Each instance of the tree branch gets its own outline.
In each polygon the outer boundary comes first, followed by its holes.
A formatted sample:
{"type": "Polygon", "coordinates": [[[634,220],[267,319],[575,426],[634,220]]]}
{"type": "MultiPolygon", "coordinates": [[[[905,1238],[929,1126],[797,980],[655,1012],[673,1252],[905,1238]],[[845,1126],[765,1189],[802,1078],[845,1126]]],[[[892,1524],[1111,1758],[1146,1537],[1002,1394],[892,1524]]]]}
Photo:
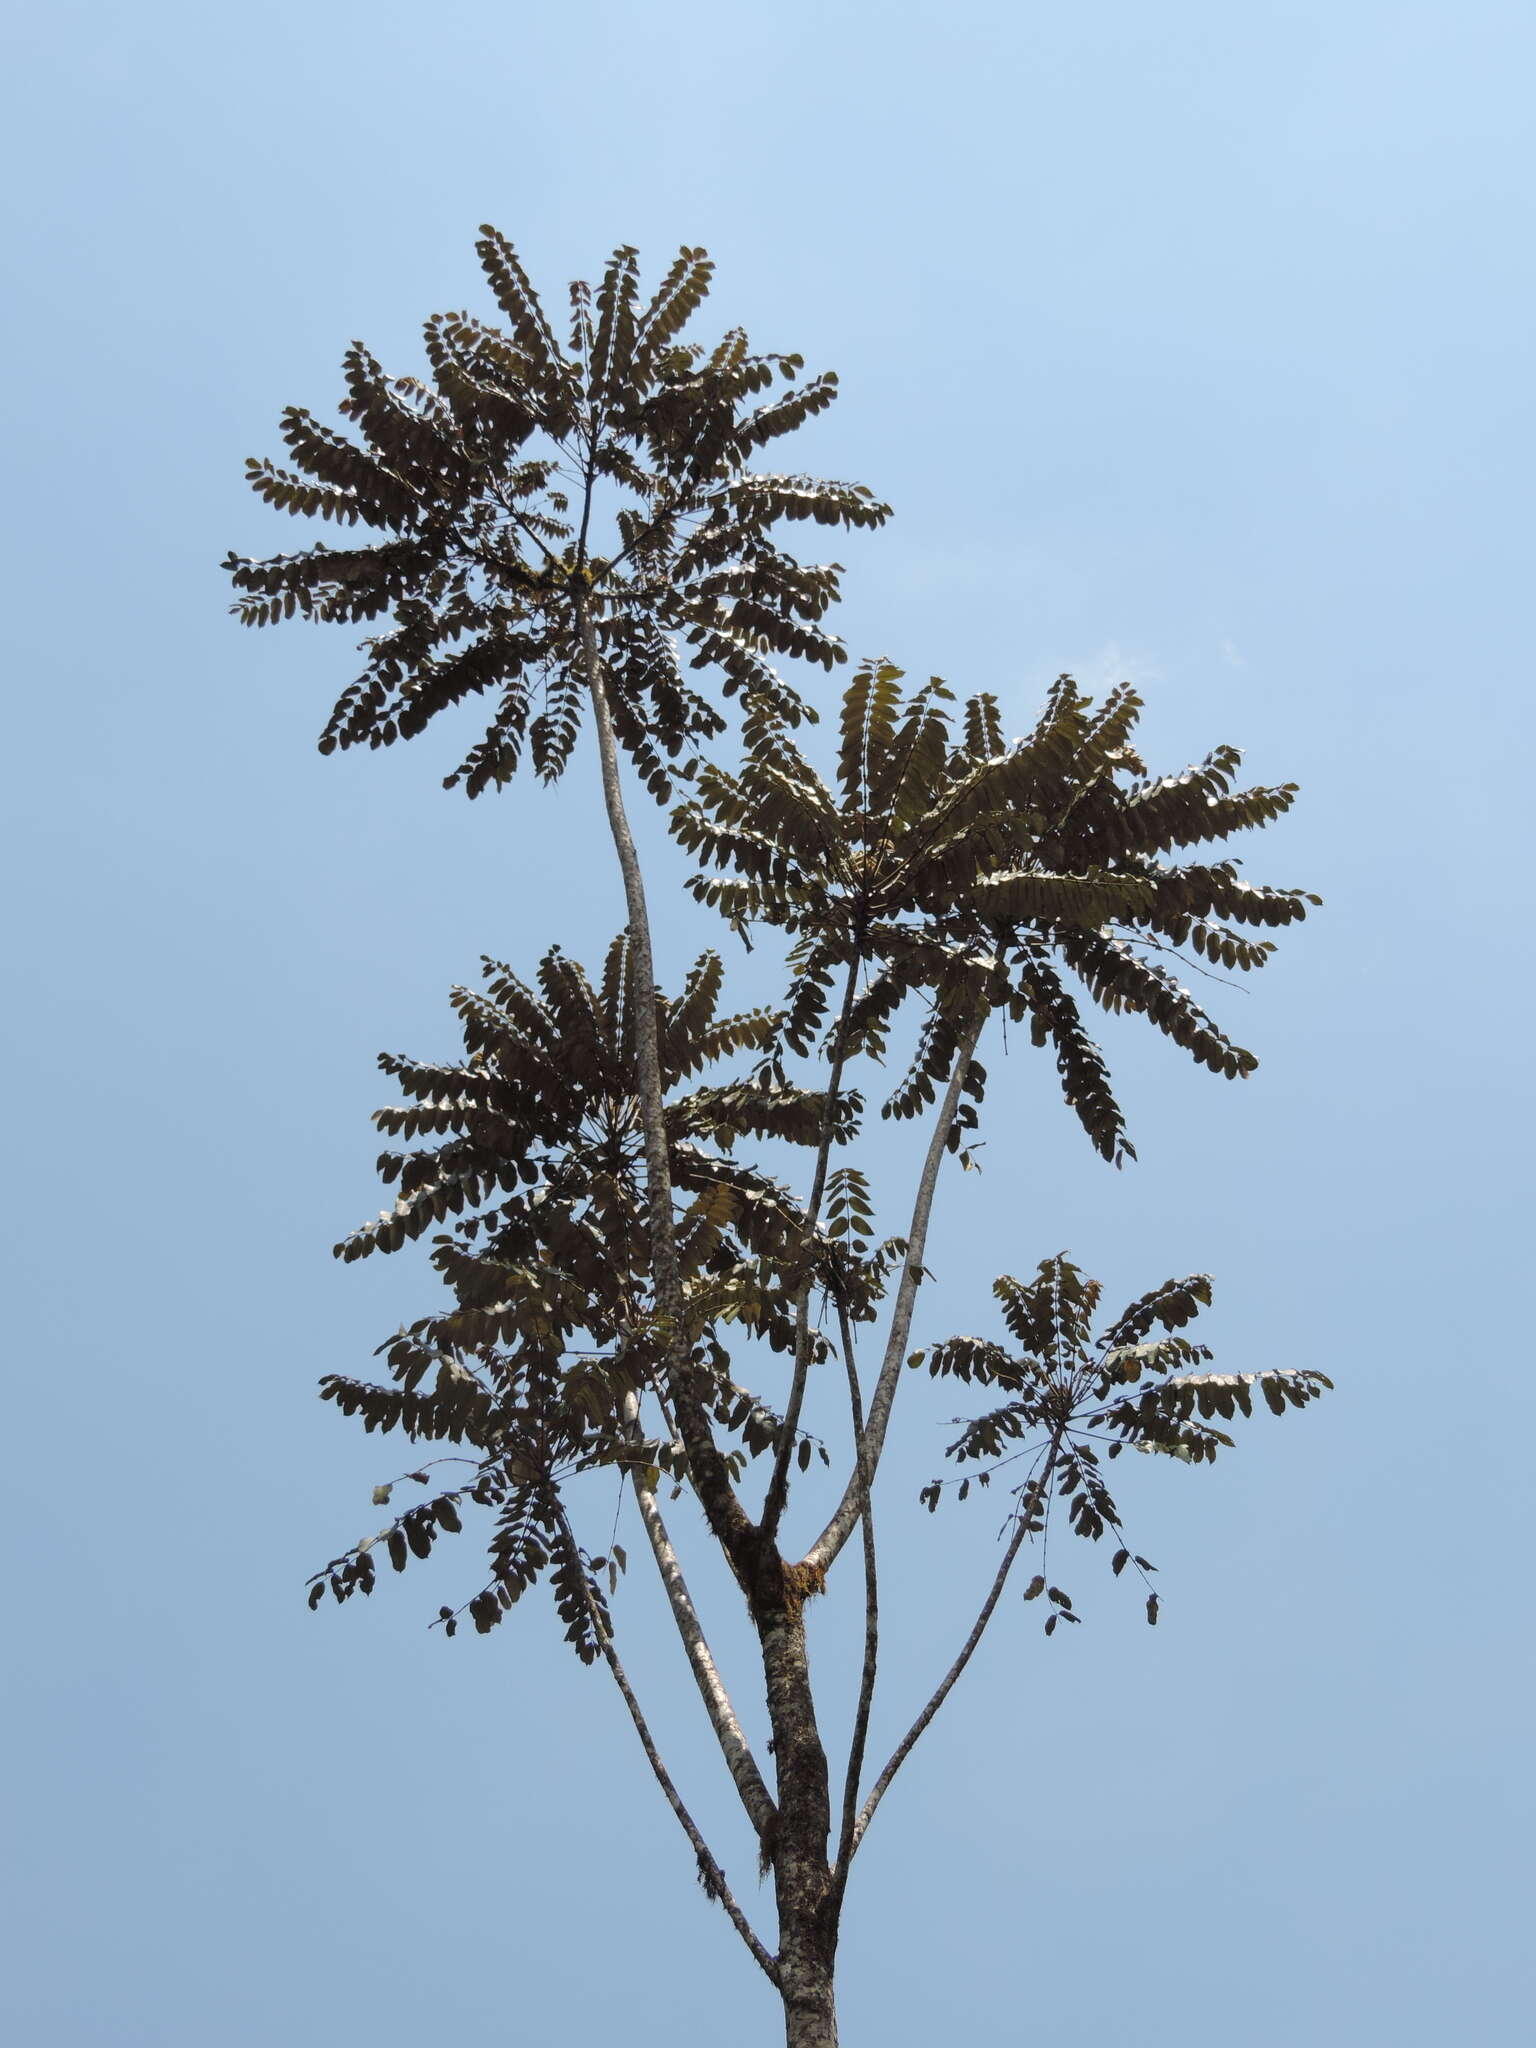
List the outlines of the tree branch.
{"type": "Polygon", "coordinates": [[[873,1483],[905,1357],[918,1285],[922,1276],[927,1234],[941,1163],[969,1067],[986,1020],[984,1015],[971,1029],[957,1051],[950,1079],[936,1120],[921,1173],[893,1315],[880,1373],[872,1396],[865,1436],[868,1467],[867,1482],[861,1478],[857,1460],[837,1509],[803,1562],[825,1572],[841,1551],[859,1518],[861,1493],[873,1483]]]}
{"type": "MultiPolygon", "coordinates": [[[[858,1849],[874,1813],[908,1754],[933,1720],[975,1652],[995,1610],[1018,1553],[1031,1526],[1031,1515],[1021,1506],[1017,1524],[980,1613],[957,1657],[881,1772],[855,1823],[847,1853],[849,1861],[858,1849]]],[[[1053,1472],[1060,1439],[1059,1429],[1053,1437],[1042,1474],[1031,1486],[1032,1497],[1038,1501],[1046,1492],[1053,1472]]]]}
{"type": "Polygon", "coordinates": [[[630,980],[656,1301],[663,1327],[671,1396],[688,1459],[689,1475],[712,1531],[741,1580],[750,1576],[755,1530],[733,1487],[701,1397],[685,1327],[684,1296],[677,1251],[656,1015],[654,962],[643,878],[623,799],[616,743],[593,621],[585,593],[578,585],[572,594],[596,730],[605,805],[625,890],[630,942],[630,980]]]}
{"type": "MultiPolygon", "coordinates": [[[[809,1314],[812,1280],[807,1273],[796,1304],[793,1376],[760,1525],[766,1538],[775,1537],[787,1499],[789,1467],[799,1423],[808,1376],[810,1345],[809,1314]]],[[[864,955],[857,945],[850,961],[840,1013],[834,1028],[828,1082],[812,1184],[804,1219],[804,1246],[807,1258],[815,1235],[824,1194],[838,1098],[845,1064],[847,1031],[864,955]]]]}
{"type": "Polygon", "coordinates": [[[569,1563],[581,1579],[602,1655],[624,1700],[656,1780],[696,1853],[700,1881],[709,1896],[721,1904],[755,1961],[777,1988],[779,1981],[778,1965],[751,1928],[729,1887],[723,1871],[710,1850],[665,1767],[645,1717],[615,1649],[608,1624],[593,1600],[571,1527],[562,1507],[561,1532],[569,1563]]]}
{"type": "MultiPolygon", "coordinates": [[[[652,1490],[646,1483],[643,1470],[632,1471],[632,1483],[647,1538],[704,1706],[745,1809],[760,1840],[770,1840],[778,1812],[742,1728],[703,1631],[684,1574],[652,1490]]],[[[638,1396],[631,1394],[624,1399],[623,1422],[633,1433],[638,1431],[638,1396]]]]}
{"type": "Polygon", "coordinates": [[[847,1375],[857,1463],[861,1481],[861,1523],[863,1543],[865,1597],[864,1650],[859,1692],[845,1776],[839,1837],[833,1870],[833,1889],[836,1900],[841,1901],[853,1848],[859,1785],[862,1775],[878,1662],[879,1628],[877,1559],[872,1517],[869,1462],[853,1335],[845,1304],[838,1299],[840,1334],[847,1375]]]}

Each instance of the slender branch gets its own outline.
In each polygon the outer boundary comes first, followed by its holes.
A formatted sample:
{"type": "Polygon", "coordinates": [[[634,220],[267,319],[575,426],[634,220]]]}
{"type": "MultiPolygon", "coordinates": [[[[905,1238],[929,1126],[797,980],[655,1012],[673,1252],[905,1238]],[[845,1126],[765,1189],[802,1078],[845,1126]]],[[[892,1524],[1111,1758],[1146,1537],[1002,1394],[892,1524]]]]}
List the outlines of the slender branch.
{"type": "Polygon", "coordinates": [[[594,498],[595,466],[599,428],[596,408],[592,407],[587,423],[587,455],[582,467],[582,512],[575,548],[575,559],[579,567],[585,569],[588,556],[588,538],[594,498]]]}
{"type": "MultiPolygon", "coordinates": [[[[642,1470],[634,1469],[630,1477],[651,1550],[706,1711],[740,1797],[760,1840],[769,1840],[778,1812],[744,1733],[705,1636],[680,1563],[655,1498],[642,1470]]],[[[631,1433],[638,1433],[638,1396],[626,1395],[622,1419],[631,1433]]]]}
{"type": "Polygon", "coordinates": [[[872,1397],[865,1436],[868,1464],[868,1482],[861,1478],[857,1460],[837,1509],[803,1562],[825,1571],[837,1557],[859,1519],[861,1494],[873,1483],[905,1357],[918,1285],[922,1276],[927,1234],[940,1168],[969,1067],[986,1020],[984,1016],[974,1024],[957,1051],[948,1086],[938,1112],[919,1181],[904,1263],[881,1368],[872,1397]]]}
{"type": "MultiPolygon", "coordinates": [[[[875,1783],[858,1816],[847,1852],[849,1860],[856,1852],[878,1806],[905,1759],[931,1723],[976,1650],[999,1601],[1016,1558],[1030,1527],[1030,1515],[1021,1508],[1015,1529],[979,1615],[957,1657],[900,1743],[875,1783]]],[[[1037,1497],[1049,1487],[1060,1440],[1059,1430],[1052,1441],[1043,1472],[1036,1484],[1037,1497]]]]}
{"type": "Polygon", "coordinates": [[[607,566],[605,580],[611,577],[630,555],[643,552],[654,534],[670,519],[679,519],[701,514],[708,502],[707,496],[695,491],[693,504],[685,497],[663,504],[660,510],[652,509],[652,515],[644,527],[618,553],[607,566]]]}
{"type": "Polygon", "coordinates": [[[493,478],[491,486],[492,492],[513,525],[520,529],[527,539],[531,539],[544,555],[547,568],[559,568],[559,560],[544,540],[528,522],[526,516],[508,501],[501,480],[493,478]]]}
{"type": "Polygon", "coordinates": [[[667,1771],[645,1717],[614,1646],[609,1625],[594,1602],[570,1524],[561,1509],[561,1533],[568,1561],[580,1577],[602,1656],[624,1700],[656,1780],[695,1851],[700,1879],[708,1895],[719,1902],[760,1968],[777,1988],[779,1976],[776,1962],[753,1931],[729,1887],[724,1872],[710,1850],[667,1771]]]}
{"type": "Polygon", "coordinates": [[[596,635],[585,590],[577,583],[572,593],[597,735],[604,799],[625,889],[630,941],[630,989],[644,1146],[655,1294],[668,1358],[670,1387],[679,1428],[688,1456],[689,1474],[711,1529],[739,1577],[750,1573],[753,1527],[734,1490],[699,1391],[685,1325],[683,1288],[677,1250],[656,1014],[654,961],[643,878],[623,799],[616,744],[596,635]]]}
{"type": "Polygon", "coordinates": [[[860,1686],[845,1776],[838,1846],[833,1869],[833,1891],[839,1903],[844,1892],[854,1841],[859,1786],[861,1781],[878,1664],[879,1626],[877,1557],[873,1525],[868,1454],[853,1335],[845,1303],[838,1298],[840,1335],[847,1375],[856,1454],[861,1480],[861,1521],[863,1544],[865,1602],[864,1649],[860,1686]]]}
{"type": "Polygon", "coordinates": [[[959,1654],[878,1777],[856,1821],[848,1855],[855,1853],[879,1804],[899,1768],[939,1710],[971,1658],[994,1611],[1027,1530],[1027,1519],[1021,1515],[984,1605],[959,1654]]]}
{"type": "MultiPolygon", "coordinates": [[[[808,1378],[810,1350],[809,1311],[813,1280],[807,1272],[796,1305],[793,1376],[760,1525],[767,1538],[775,1536],[787,1499],[789,1468],[808,1378]]],[[[803,1250],[809,1258],[824,1195],[837,1106],[846,1059],[847,1033],[863,959],[862,945],[856,944],[849,966],[840,1012],[834,1029],[831,1058],[813,1178],[803,1226],[803,1250]]]]}

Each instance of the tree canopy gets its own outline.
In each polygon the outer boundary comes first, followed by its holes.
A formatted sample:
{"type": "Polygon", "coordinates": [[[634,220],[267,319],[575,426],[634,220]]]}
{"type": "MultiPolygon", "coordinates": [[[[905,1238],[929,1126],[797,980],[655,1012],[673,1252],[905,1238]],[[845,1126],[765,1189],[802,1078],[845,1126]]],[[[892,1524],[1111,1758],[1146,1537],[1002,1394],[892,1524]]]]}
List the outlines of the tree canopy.
{"type": "MultiPolygon", "coordinates": [[[[389,1206],[335,1248],[349,1262],[428,1240],[438,1305],[382,1342],[379,1380],[328,1373],[321,1394],[366,1429],[436,1453],[374,1494],[387,1507],[401,1483],[426,1491],[310,1581],[311,1605],[375,1590],[381,1555],[399,1573],[482,1510],[487,1566],[437,1621],[489,1634],[531,1587],[546,1582],[577,1656],[610,1670],[704,1882],[782,1998],[790,2048],[835,2043],[834,1969],[844,1889],[876,1807],[975,1652],[1017,1559],[1057,1513],[1144,1578],[1149,1622],[1160,1606],[1104,1474],[1126,1448],[1199,1466],[1233,1444],[1227,1423],[1307,1406],[1330,1382],[1313,1366],[1222,1373],[1186,1330],[1212,1295],[1207,1275],[1168,1280],[1098,1325],[1100,1286],[1063,1253],[994,1285],[1003,1332],[909,1345],[944,1158],[971,1160],[991,1082],[978,1052],[994,1019],[1052,1057],[1065,1102],[1102,1160],[1135,1159],[1114,1077],[1089,1028],[1090,1009],[1141,1017],[1212,1075],[1243,1080],[1257,1067],[1179,977],[1258,970],[1318,897],[1249,880],[1227,845],[1286,813],[1295,785],[1243,785],[1231,744],[1174,773],[1153,774],[1134,744],[1143,699],[1126,684],[1097,700],[1062,675],[1023,736],[1007,738],[999,687],[960,699],[937,677],[912,689],[890,659],[859,663],[839,696],[835,745],[822,766],[809,740],[818,709],[775,663],[835,671],[845,652],[825,624],[842,571],[798,561],[772,537],[784,521],[876,529],[889,509],[862,486],[757,468],[756,457],[833,402],[836,380],[730,333],[711,347],[685,338],[712,277],[704,251],[686,247],[647,300],[633,249],[616,250],[596,288],[574,284],[562,339],[504,237],[486,228],[478,252],[504,326],[458,312],[425,323],[428,378],[388,375],[360,343],[346,352],[342,431],[295,407],[281,415],[289,468],[253,459],[251,485],[273,507],[380,537],[228,565],[246,624],[294,618],[367,625],[363,665],[323,727],[321,751],[411,739],[449,708],[481,699],[482,731],[446,782],[473,797],[511,782],[525,754],[545,783],[561,779],[588,716],[628,919],[595,976],[553,945],[528,980],[495,958],[452,997],[461,1058],[380,1057],[402,1099],[376,1113],[389,1206]],[[880,1646],[875,1491],[900,1384],[909,1365],[977,1394],[922,1505],[994,1486],[1006,1501],[1001,1558],[960,1652],[881,1771],[864,1768],[880,1646]],[[618,1651],[624,1547],[584,1535],[581,1479],[608,1467],[626,1482],[707,1716],[776,1898],[778,1947],[761,1940],[671,1778],[618,1651]],[[724,936],[779,948],[788,984],[780,1001],[732,1010],[722,952],[704,949],[674,996],[657,987],[645,877],[626,810],[625,776],[639,778],[695,866],[686,901],[724,936]],[[659,1499],[664,1488],[693,1501],[733,1575],[758,1652],[772,1741],[766,1770],[724,1685],[659,1499]],[[863,1671],[838,1794],[821,1730],[804,1613],[856,1532],[864,1568],[863,1671]],[[868,1078],[888,1119],[924,1127],[909,1206],[888,1234],[861,1152],[868,1078]],[[810,1547],[785,1547],[785,1514],[801,1497],[821,1527],[810,1547]]],[[[1078,1615],[1042,1568],[1026,1584],[1051,1634],[1078,1615]]]]}

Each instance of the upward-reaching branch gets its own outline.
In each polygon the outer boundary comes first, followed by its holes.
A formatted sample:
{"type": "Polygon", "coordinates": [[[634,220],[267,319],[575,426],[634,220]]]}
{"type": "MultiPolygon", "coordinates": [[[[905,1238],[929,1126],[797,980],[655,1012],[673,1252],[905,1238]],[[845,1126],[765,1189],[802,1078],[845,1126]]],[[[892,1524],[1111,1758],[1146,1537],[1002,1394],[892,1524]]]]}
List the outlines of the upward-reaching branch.
{"type": "Polygon", "coordinates": [[[879,1656],[878,1565],[873,1516],[871,1482],[862,1399],[852,1329],[845,1305],[839,1300],[840,1337],[844,1356],[857,1467],[861,1486],[861,1532],[864,1568],[864,1645],[859,1689],[846,1766],[838,1843],[834,1861],[834,1895],[840,1902],[846,1883],[854,1843],[857,1811],[879,1656]]]}
{"type": "MultiPolygon", "coordinates": [[[[643,1469],[632,1471],[632,1485],[656,1566],[710,1722],[752,1825],[761,1841],[771,1839],[777,1811],[744,1733],[704,1633],[676,1551],[643,1469]]],[[[624,1422],[638,1434],[638,1399],[631,1395],[625,1402],[624,1422]]]]}
{"type": "MultiPolygon", "coordinates": [[[[754,1960],[776,1986],[779,1980],[777,1964],[752,1929],[733,1894],[722,1870],[667,1771],[652,1733],[614,1645],[606,1617],[598,1613],[589,1595],[588,1604],[600,1651],[626,1705],[655,1778],[695,1852],[700,1880],[711,1898],[720,1903],[754,1960]]],[[[585,1583],[579,1552],[567,1517],[560,1515],[560,1529],[566,1560],[576,1576],[585,1583]]]]}
{"type": "Polygon", "coordinates": [[[739,1574],[748,1572],[752,1525],[733,1488],[698,1389],[689,1344],[677,1249],[654,998],[655,980],[650,924],[642,873],[624,803],[617,752],[600,655],[586,594],[578,586],[573,598],[597,736],[604,800],[624,886],[630,933],[629,968],[657,1306],[669,1363],[669,1387],[694,1486],[713,1533],[739,1574]]]}
{"type": "Polygon", "coordinates": [[[985,1022],[984,1013],[973,1023],[958,1048],[948,1084],[937,1115],[919,1179],[905,1255],[882,1364],[871,1400],[864,1435],[867,1480],[861,1476],[858,1457],[836,1510],[803,1561],[806,1566],[823,1573],[837,1557],[858,1522],[862,1489],[873,1482],[882,1452],[889,1419],[906,1354],[917,1290],[922,1278],[928,1230],[942,1162],[965,1083],[985,1022]]]}
{"type": "MultiPolygon", "coordinates": [[[[760,1524],[765,1538],[774,1538],[786,1503],[789,1466],[797,1434],[809,1370],[810,1350],[810,1302],[813,1286],[809,1271],[802,1281],[796,1306],[794,1363],[792,1382],[760,1524]]],[[[804,1239],[808,1257],[819,1222],[847,1052],[849,1022],[864,961],[862,951],[855,947],[848,966],[842,1003],[832,1037],[825,1102],[804,1225],[804,1239]]]]}
{"type": "MultiPolygon", "coordinates": [[[[881,1772],[850,1829],[843,1854],[843,1875],[846,1880],[846,1865],[858,1849],[876,1809],[907,1756],[929,1726],[973,1656],[987,1628],[1030,1527],[1030,1515],[1021,1509],[1011,1538],[977,1618],[960,1651],[881,1772]]],[[[1053,1443],[1051,1456],[1047,1460],[1042,1487],[1049,1485],[1055,1448],[1053,1443]]]]}

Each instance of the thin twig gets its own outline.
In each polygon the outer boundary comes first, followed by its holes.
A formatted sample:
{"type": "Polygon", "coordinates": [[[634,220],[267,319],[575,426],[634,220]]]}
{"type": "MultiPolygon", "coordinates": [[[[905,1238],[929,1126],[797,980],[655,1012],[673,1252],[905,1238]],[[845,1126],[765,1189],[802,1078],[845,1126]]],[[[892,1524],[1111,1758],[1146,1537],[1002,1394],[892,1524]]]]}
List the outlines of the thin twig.
{"type": "MultiPolygon", "coordinates": [[[[789,1464],[796,1438],[808,1376],[810,1351],[809,1307],[813,1281],[808,1273],[801,1285],[796,1308],[793,1376],[760,1525],[764,1540],[773,1540],[787,1500],[789,1464]]],[[[834,1030],[827,1088],[823,1109],[813,1179],[803,1225],[804,1250],[808,1258],[813,1243],[824,1194],[838,1100],[846,1058],[848,1026],[863,960],[862,947],[856,944],[849,966],[840,1012],[834,1030]]]]}
{"type": "MultiPolygon", "coordinates": [[[[1017,1525],[976,1621],[958,1655],[879,1776],[856,1821],[848,1853],[849,1860],[856,1853],[874,1813],[903,1762],[936,1715],[966,1667],[979,1644],[998,1603],[1015,1560],[1029,1530],[1031,1518],[1027,1503],[1019,1511],[1017,1525]]],[[[1038,1499],[1049,1487],[1059,1443],[1059,1435],[1053,1440],[1034,1498],[1038,1499]]]]}
{"type": "Polygon", "coordinates": [[[561,1509],[561,1535],[571,1568],[579,1575],[602,1656],[624,1700],[656,1780],[695,1851],[701,1881],[710,1897],[719,1901],[756,1962],[776,1987],[779,1981],[777,1965],[751,1927],[729,1887],[724,1872],[707,1845],[668,1772],[612,1640],[610,1626],[594,1602],[570,1524],[561,1509]]]}

